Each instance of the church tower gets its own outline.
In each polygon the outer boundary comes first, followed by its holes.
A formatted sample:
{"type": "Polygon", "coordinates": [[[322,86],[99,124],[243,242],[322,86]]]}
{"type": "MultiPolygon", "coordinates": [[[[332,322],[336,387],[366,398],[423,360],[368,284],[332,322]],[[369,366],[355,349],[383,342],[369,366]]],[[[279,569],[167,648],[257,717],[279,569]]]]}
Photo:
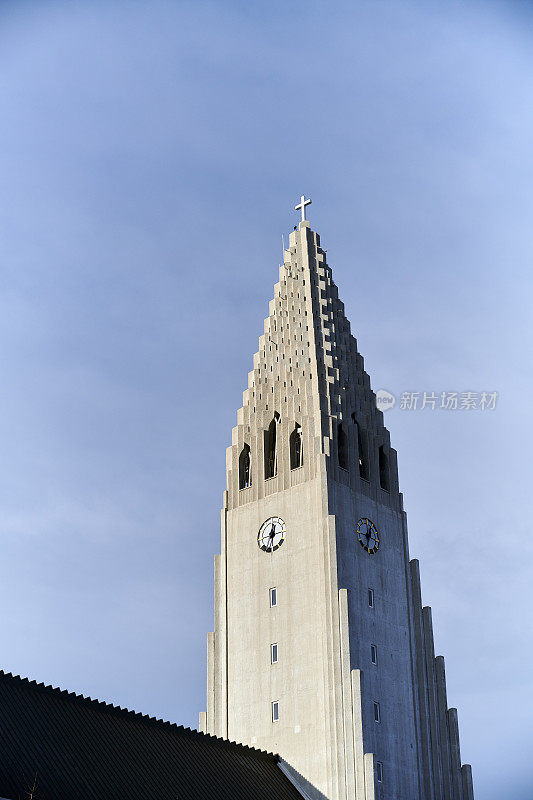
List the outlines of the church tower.
{"type": "Polygon", "coordinates": [[[215,557],[215,632],[208,634],[208,678],[207,711],[200,714],[200,729],[210,734],[280,754],[282,767],[312,800],[474,800],[470,765],[461,766],[456,708],[447,708],[444,659],[434,654],[431,608],[422,607],[418,562],[409,559],[406,518],[398,483],[396,455],[379,409],[318,236],[305,218],[307,202],[302,196],[300,225],[291,234],[272,300],[227,453],[227,484],[221,516],[221,554],[215,557]]]}

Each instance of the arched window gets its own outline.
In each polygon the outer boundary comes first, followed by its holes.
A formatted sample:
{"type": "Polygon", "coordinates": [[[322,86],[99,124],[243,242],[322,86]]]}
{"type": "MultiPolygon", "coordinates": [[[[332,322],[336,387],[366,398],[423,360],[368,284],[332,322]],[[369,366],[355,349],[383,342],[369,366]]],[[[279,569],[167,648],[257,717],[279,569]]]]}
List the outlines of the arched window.
{"type": "Polygon", "coordinates": [[[290,436],[289,444],[290,446],[290,466],[291,470],[299,468],[303,465],[303,456],[302,433],[301,425],[296,424],[294,429],[290,436]]]}
{"type": "Polygon", "coordinates": [[[277,475],[277,425],[280,419],[279,414],[276,412],[273,419],[268,428],[264,433],[264,476],[266,480],[277,475]]]}
{"type": "Polygon", "coordinates": [[[248,444],[245,443],[239,457],[239,489],[247,488],[252,485],[251,470],[251,465],[250,448],[248,444]]]}
{"type": "Polygon", "coordinates": [[[348,446],[348,439],[346,434],[342,427],[342,423],[339,423],[337,430],[337,441],[338,463],[341,468],[347,470],[349,469],[348,446]]]}
{"type": "Polygon", "coordinates": [[[379,445],[379,469],[380,483],[380,487],[390,492],[389,467],[389,458],[384,445],[379,445]]]}
{"type": "Polygon", "coordinates": [[[355,414],[352,414],[352,419],[357,431],[358,452],[359,470],[360,477],[366,480],[369,480],[369,473],[368,454],[366,442],[366,435],[364,431],[362,431],[355,417],[355,414]]]}

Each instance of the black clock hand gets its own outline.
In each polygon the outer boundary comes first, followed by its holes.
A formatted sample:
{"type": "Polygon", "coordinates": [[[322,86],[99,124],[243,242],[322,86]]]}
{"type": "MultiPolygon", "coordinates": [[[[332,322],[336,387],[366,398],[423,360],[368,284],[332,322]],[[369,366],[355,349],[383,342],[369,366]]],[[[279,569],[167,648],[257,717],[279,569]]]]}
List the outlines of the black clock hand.
{"type": "Polygon", "coordinates": [[[273,548],[274,537],[275,535],[275,528],[273,524],[268,535],[268,542],[267,547],[271,549],[273,548]]]}

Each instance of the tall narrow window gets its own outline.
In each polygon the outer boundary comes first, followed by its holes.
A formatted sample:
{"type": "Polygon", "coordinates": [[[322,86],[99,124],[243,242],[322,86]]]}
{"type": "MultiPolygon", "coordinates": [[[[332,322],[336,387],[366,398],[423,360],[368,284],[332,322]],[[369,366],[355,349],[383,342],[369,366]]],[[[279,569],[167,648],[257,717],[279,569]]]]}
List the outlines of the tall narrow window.
{"type": "Polygon", "coordinates": [[[384,490],[390,491],[389,469],[389,462],[388,455],[385,449],[385,445],[380,445],[379,450],[379,465],[380,485],[384,490]]]}
{"type": "Polygon", "coordinates": [[[251,467],[250,448],[248,444],[245,443],[239,457],[239,489],[248,488],[251,484],[251,467]]]}
{"type": "Polygon", "coordinates": [[[276,587],[272,587],[269,592],[270,598],[270,607],[274,607],[277,606],[277,589],[276,587]]]}
{"type": "Polygon", "coordinates": [[[360,426],[356,420],[355,414],[352,414],[352,419],[357,431],[358,453],[359,471],[360,477],[366,480],[369,480],[369,470],[367,449],[366,442],[366,433],[362,431],[360,426]]]}
{"type": "Polygon", "coordinates": [[[376,665],[377,663],[377,647],[374,643],[370,645],[371,655],[371,660],[372,664],[376,665]]]}
{"type": "Polygon", "coordinates": [[[374,593],[373,589],[369,588],[368,591],[368,603],[369,607],[374,608],[374,593]]]}
{"type": "Polygon", "coordinates": [[[303,464],[302,430],[300,425],[296,424],[294,429],[290,436],[290,466],[291,470],[300,468],[303,464]]]}
{"type": "Polygon", "coordinates": [[[277,722],[279,719],[279,702],[277,701],[273,701],[272,704],[272,722],[277,722]]]}
{"type": "Polygon", "coordinates": [[[279,414],[276,412],[273,419],[268,428],[264,433],[264,464],[265,480],[274,477],[277,473],[277,427],[279,420],[279,414]]]}
{"type": "Polygon", "coordinates": [[[378,761],[376,763],[376,778],[377,782],[383,782],[383,766],[382,762],[378,761]]]}
{"type": "Polygon", "coordinates": [[[278,645],[277,643],[273,643],[272,645],[271,643],[271,664],[274,664],[278,662],[278,645]]]}
{"type": "Polygon", "coordinates": [[[375,722],[379,723],[381,721],[380,712],[380,706],[379,702],[375,701],[374,702],[374,718],[375,722]]]}
{"type": "Polygon", "coordinates": [[[348,443],[347,436],[344,430],[343,431],[342,423],[339,423],[337,430],[337,440],[338,460],[339,466],[343,469],[348,470],[349,467],[348,462],[348,443]]]}

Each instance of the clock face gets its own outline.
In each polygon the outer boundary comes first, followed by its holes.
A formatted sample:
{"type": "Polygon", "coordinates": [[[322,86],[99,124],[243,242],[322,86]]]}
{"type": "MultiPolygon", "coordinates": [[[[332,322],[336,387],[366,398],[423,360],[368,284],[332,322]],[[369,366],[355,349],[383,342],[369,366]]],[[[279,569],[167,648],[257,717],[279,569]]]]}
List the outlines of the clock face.
{"type": "Polygon", "coordinates": [[[286,528],[284,521],[279,517],[271,517],[264,522],[259,530],[257,539],[259,548],[267,552],[273,552],[279,548],[283,543],[285,538],[286,528]]]}
{"type": "Polygon", "coordinates": [[[379,547],[380,540],[377,528],[371,520],[367,518],[361,518],[357,524],[356,529],[358,539],[363,548],[370,554],[375,554],[379,547]]]}

